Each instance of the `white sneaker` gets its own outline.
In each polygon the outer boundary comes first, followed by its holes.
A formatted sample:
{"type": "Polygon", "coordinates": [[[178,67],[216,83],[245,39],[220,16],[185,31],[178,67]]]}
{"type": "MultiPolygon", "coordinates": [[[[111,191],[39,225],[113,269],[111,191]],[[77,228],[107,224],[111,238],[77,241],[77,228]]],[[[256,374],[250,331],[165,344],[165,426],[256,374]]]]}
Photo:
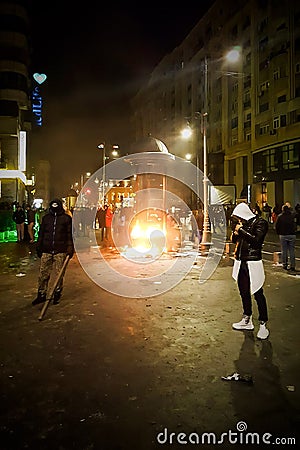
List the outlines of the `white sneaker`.
{"type": "Polygon", "coordinates": [[[251,316],[248,316],[244,315],[241,321],[237,323],[233,323],[232,325],[233,329],[238,330],[252,330],[254,329],[254,325],[253,325],[251,316]]]}
{"type": "Polygon", "coordinates": [[[266,327],[266,323],[265,322],[261,322],[260,325],[259,330],[257,334],[257,338],[260,339],[267,339],[269,335],[269,331],[266,327]]]}

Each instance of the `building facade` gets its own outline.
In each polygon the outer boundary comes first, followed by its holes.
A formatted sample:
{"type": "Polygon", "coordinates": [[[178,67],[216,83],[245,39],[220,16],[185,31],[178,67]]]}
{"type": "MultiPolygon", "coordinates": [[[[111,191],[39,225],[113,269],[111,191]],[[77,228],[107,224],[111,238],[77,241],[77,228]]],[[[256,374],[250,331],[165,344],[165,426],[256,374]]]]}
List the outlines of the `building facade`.
{"type": "Polygon", "coordinates": [[[31,129],[30,94],[29,70],[30,62],[30,52],[28,2],[4,0],[0,5],[0,22],[1,26],[0,35],[0,159],[0,202],[7,204],[14,202],[23,203],[26,199],[26,151],[28,140],[28,134],[31,129]]]}
{"type": "Polygon", "coordinates": [[[293,0],[286,2],[275,0],[229,0],[225,5],[223,1],[217,0],[199,21],[180,45],[162,59],[153,71],[147,83],[137,94],[132,102],[134,127],[136,142],[151,133],[164,141],[172,153],[183,158],[187,152],[192,154],[194,163],[203,171],[204,141],[203,136],[204,126],[207,133],[207,144],[208,176],[214,185],[236,185],[237,198],[245,198],[253,204],[257,201],[262,205],[267,202],[272,206],[288,201],[293,205],[300,203],[300,3],[293,0]],[[194,131],[189,141],[183,142],[179,133],[187,125],[194,131]],[[224,57],[233,48],[239,52],[238,62],[232,63],[224,57]]]}

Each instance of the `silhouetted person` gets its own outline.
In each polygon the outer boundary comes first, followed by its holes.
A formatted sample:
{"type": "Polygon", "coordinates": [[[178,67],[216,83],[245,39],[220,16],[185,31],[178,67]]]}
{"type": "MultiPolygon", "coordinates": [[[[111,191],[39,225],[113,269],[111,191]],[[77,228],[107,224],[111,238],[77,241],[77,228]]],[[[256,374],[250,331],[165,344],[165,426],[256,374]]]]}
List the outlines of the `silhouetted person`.
{"type": "MultiPolygon", "coordinates": [[[[38,281],[38,293],[37,298],[31,303],[34,305],[44,302],[47,298],[48,284],[53,270],[56,276],[61,269],[67,255],[71,258],[74,252],[74,247],[72,237],[72,217],[66,213],[63,207],[61,199],[55,199],[50,202],[49,213],[43,217],[37,242],[37,254],[41,259],[39,276],[38,281]]],[[[57,304],[61,296],[63,285],[63,278],[55,290],[53,303],[57,304]]]]}

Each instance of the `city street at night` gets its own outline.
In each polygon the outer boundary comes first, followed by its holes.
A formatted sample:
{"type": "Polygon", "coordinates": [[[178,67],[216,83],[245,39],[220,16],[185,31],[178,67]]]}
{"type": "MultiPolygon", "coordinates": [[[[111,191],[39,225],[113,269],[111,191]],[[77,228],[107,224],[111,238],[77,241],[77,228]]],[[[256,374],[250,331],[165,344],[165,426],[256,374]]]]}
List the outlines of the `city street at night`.
{"type": "MultiPolygon", "coordinates": [[[[231,255],[224,255],[210,279],[201,285],[198,281],[204,257],[199,256],[190,271],[179,284],[167,292],[153,297],[127,298],[111,294],[98,286],[84,273],[76,254],[68,265],[61,302],[57,305],[50,305],[43,319],[38,320],[42,306],[31,306],[36,294],[39,260],[35,255],[35,244],[0,243],[1,287],[1,348],[0,353],[1,375],[1,449],[75,450],[149,450],[157,448],[256,448],[256,444],[274,444],[294,448],[299,440],[299,294],[300,272],[293,276],[273,262],[273,252],[278,242],[271,232],[266,239],[269,252],[263,255],[266,278],[264,289],[269,309],[269,340],[257,340],[258,321],[256,304],[253,313],[255,330],[246,332],[233,331],[231,324],[241,318],[241,304],[237,286],[231,276],[233,261],[231,255]],[[237,372],[247,381],[222,380],[237,372]],[[245,446],[246,433],[255,435],[255,444],[245,446]]],[[[106,258],[122,258],[118,253],[107,250],[106,258]]],[[[295,254],[299,255],[299,238],[295,254]]]]}

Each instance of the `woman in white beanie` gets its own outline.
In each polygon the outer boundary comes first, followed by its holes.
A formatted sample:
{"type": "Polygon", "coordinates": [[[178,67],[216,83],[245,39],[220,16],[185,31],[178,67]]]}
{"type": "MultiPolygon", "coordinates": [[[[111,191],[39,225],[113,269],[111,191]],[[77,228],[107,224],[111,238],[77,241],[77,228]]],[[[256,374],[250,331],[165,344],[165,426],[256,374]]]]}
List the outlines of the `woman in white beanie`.
{"type": "Polygon", "coordinates": [[[257,335],[258,339],[266,339],[269,334],[269,330],[265,327],[268,320],[268,314],[266,300],[263,290],[263,286],[265,278],[264,269],[262,261],[262,248],[265,236],[268,230],[268,222],[260,217],[254,214],[246,203],[240,203],[233,209],[232,216],[239,220],[232,234],[232,242],[236,244],[234,256],[235,260],[232,274],[233,278],[237,281],[243,305],[243,316],[240,322],[235,323],[231,326],[236,330],[253,330],[254,326],[252,320],[252,306],[251,295],[253,294],[257,304],[259,315],[260,326],[257,335]]]}

